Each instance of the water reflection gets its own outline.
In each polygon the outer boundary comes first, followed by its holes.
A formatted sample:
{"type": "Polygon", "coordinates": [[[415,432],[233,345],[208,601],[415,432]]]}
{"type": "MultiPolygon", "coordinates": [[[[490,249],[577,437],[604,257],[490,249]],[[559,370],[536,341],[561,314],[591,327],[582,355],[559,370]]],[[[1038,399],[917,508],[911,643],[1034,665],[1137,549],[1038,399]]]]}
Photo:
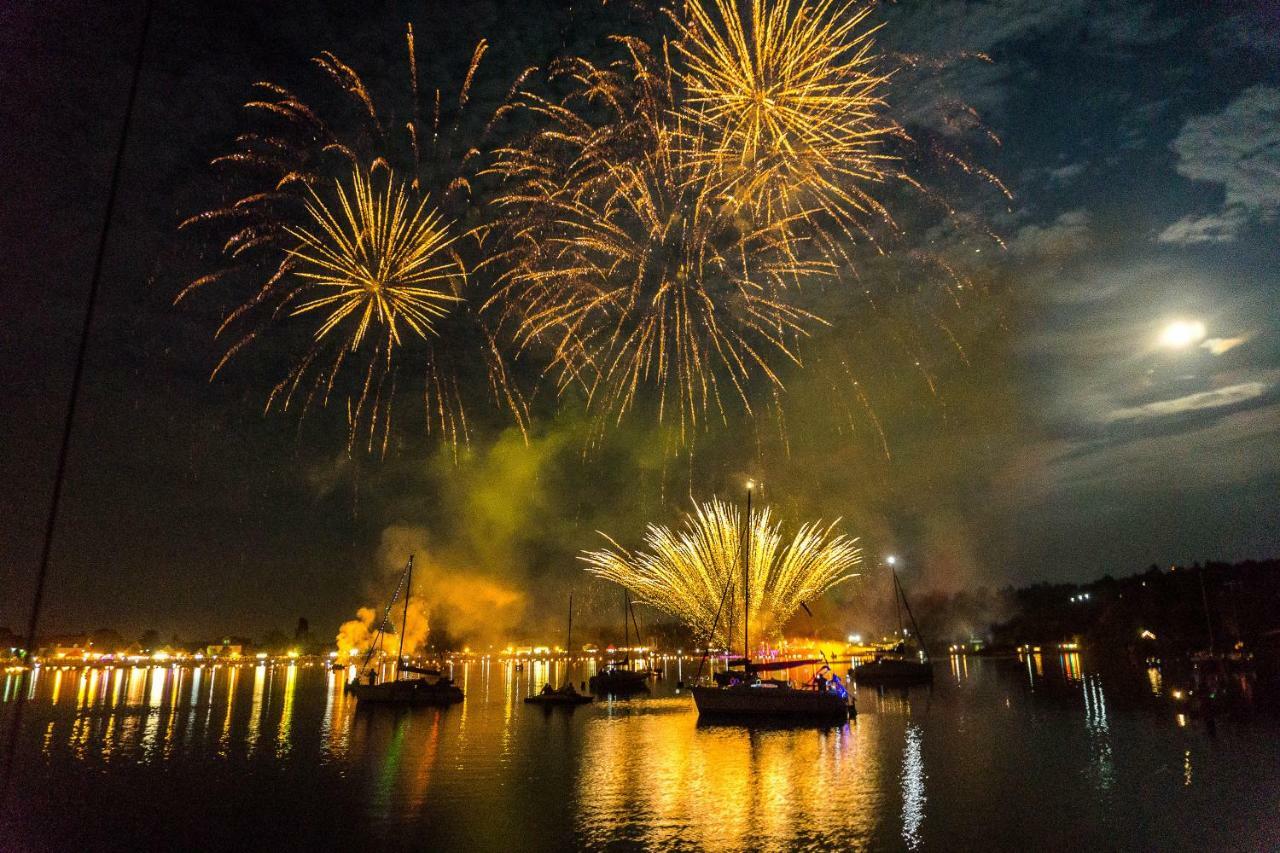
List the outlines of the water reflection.
{"type": "Polygon", "coordinates": [[[746,731],[737,727],[691,725],[689,697],[683,695],[669,698],[619,701],[611,714],[586,721],[578,780],[578,828],[587,846],[605,845],[621,826],[629,826],[628,839],[642,847],[688,846],[695,849],[730,850],[785,846],[798,830],[812,837],[839,827],[841,833],[868,834],[876,819],[872,803],[833,796],[847,781],[861,776],[855,730],[849,725],[826,729],[789,729],[746,731]]]}
{"type": "MultiPolygon", "coordinates": [[[[171,803],[244,796],[271,805],[272,815],[305,834],[315,849],[338,846],[334,826],[358,827],[371,844],[393,839],[442,850],[511,846],[506,829],[517,815],[522,833],[516,848],[863,849],[1006,846],[1032,850],[1071,838],[1082,847],[1142,847],[1153,825],[1168,826],[1190,805],[1212,795],[1215,818],[1280,787],[1280,740],[1222,738],[1207,746],[1196,717],[1177,729],[1171,715],[1155,719],[1148,714],[1150,673],[1140,665],[1127,682],[1086,669],[1087,659],[1053,652],[1046,677],[1030,653],[1019,663],[953,657],[931,690],[858,690],[859,718],[830,728],[751,728],[699,724],[689,694],[674,688],[680,674],[694,671],[673,660],[647,696],[603,701],[568,712],[526,706],[521,699],[549,680],[585,680],[590,666],[530,661],[518,673],[508,660],[458,662],[453,675],[468,691],[464,704],[446,709],[364,709],[344,692],[345,673],[303,663],[47,670],[38,675],[24,752],[40,793],[32,799],[44,827],[114,821],[119,838],[122,822],[158,818],[140,813],[144,801],[172,815],[171,803]],[[112,814],[104,818],[77,794],[89,785],[112,814]],[[1119,826],[1132,828],[1129,835],[1101,836],[1119,826]]],[[[208,818],[195,808],[188,819],[194,835],[208,818]]],[[[245,825],[246,837],[263,837],[264,827],[245,825]]],[[[77,849],[77,845],[50,843],[33,849],[77,849]]],[[[6,682],[11,703],[22,684],[6,682]]]]}
{"type": "Polygon", "coordinates": [[[1111,787],[1114,777],[1114,771],[1111,741],[1106,702],[1101,680],[1098,675],[1090,675],[1082,681],[1087,729],[1089,734],[1090,770],[1097,790],[1106,791],[1111,787]]]}
{"type": "Polygon", "coordinates": [[[288,752],[291,746],[290,737],[293,713],[294,693],[296,688],[297,668],[296,664],[290,663],[286,669],[283,703],[280,720],[277,731],[276,746],[276,757],[284,757],[288,752]]]}
{"type": "Polygon", "coordinates": [[[1019,651],[1019,658],[1023,663],[1026,669],[1029,686],[1034,690],[1037,680],[1043,678],[1044,671],[1042,653],[1037,649],[1034,651],[1019,651]]]}
{"type": "Polygon", "coordinates": [[[1154,696],[1159,697],[1163,695],[1163,674],[1161,668],[1156,665],[1149,665],[1146,671],[1148,681],[1151,691],[1154,696]]]}
{"type": "Polygon", "coordinates": [[[251,708],[246,739],[246,744],[251,751],[257,744],[260,731],[264,705],[264,698],[266,691],[267,667],[264,663],[255,667],[251,708]]]}
{"type": "Polygon", "coordinates": [[[921,826],[924,820],[926,796],[925,789],[925,773],[921,747],[922,735],[919,725],[912,723],[907,726],[903,755],[901,777],[902,799],[902,838],[908,849],[916,849],[922,844],[921,826]]]}

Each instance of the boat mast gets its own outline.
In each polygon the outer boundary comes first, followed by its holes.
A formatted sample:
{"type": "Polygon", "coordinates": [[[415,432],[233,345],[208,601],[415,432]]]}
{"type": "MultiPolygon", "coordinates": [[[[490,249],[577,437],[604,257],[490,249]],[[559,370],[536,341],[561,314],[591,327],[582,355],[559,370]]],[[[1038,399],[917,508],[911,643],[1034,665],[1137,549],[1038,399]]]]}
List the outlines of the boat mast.
{"type": "Polygon", "coordinates": [[[749,482],[747,489],[746,512],[746,529],[743,541],[744,613],[744,660],[749,663],[749,623],[750,589],[749,583],[750,557],[751,513],[752,488],[754,484],[749,482]]]}
{"type": "Polygon", "coordinates": [[[628,621],[629,599],[629,594],[627,589],[624,585],[624,665],[630,670],[629,645],[629,625],[628,621]]]}
{"type": "Polygon", "coordinates": [[[411,596],[412,573],[414,556],[411,554],[408,561],[407,570],[407,579],[405,593],[405,597],[404,614],[402,628],[400,633],[396,664],[396,680],[399,681],[401,672],[404,637],[407,631],[409,603],[411,596]]]}
{"type": "Polygon", "coordinates": [[[573,613],[573,600],[572,593],[569,593],[568,629],[566,641],[566,654],[571,654],[572,621],[573,613]]]}
{"type": "Polygon", "coordinates": [[[900,586],[896,574],[896,570],[890,565],[893,584],[893,595],[895,606],[895,610],[899,629],[898,633],[900,641],[904,641],[902,616],[901,609],[901,603],[899,599],[900,586]]]}
{"type": "Polygon", "coordinates": [[[925,658],[928,659],[928,654],[925,644],[925,640],[922,635],[915,620],[908,601],[895,572],[894,577],[897,593],[901,595],[902,603],[906,609],[919,647],[925,658]]]}

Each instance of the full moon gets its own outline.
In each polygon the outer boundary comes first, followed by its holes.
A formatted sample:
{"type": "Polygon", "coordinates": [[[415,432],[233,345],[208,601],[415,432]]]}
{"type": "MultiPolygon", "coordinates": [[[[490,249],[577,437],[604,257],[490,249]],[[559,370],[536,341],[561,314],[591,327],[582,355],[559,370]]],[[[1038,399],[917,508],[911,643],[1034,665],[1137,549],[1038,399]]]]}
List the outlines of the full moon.
{"type": "Polygon", "coordinates": [[[1160,344],[1166,347],[1178,349],[1193,345],[1204,339],[1206,335],[1206,327],[1202,321],[1186,321],[1180,320],[1170,323],[1160,334],[1160,344]]]}

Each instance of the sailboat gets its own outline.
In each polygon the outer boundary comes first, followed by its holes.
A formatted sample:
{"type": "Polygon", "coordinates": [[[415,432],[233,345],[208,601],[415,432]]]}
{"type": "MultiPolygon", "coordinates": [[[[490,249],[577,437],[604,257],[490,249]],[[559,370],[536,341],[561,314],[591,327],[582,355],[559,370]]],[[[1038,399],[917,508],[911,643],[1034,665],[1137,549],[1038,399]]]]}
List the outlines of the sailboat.
{"type": "Polygon", "coordinates": [[[415,666],[404,662],[403,655],[403,644],[407,626],[414,557],[411,555],[394,593],[384,613],[374,640],[359,669],[365,680],[358,675],[346,685],[346,690],[362,704],[419,705],[447,705],[462,701],[464,697],[463,691],[438,669],[415,666]],[[370,661],[388,627],[389,614],[399,595],[402,585],[405,593],[404,617],[400,632],[394,680],[377,683],[377,670],[370,666],[370,661]],[[407,673],[419,676],[415,678],[401,678],[407,673]]]}
{"type": "MultiPolygon", "coordinates": [[[[589,686],[592,691],[599,693],[610,693],[614,694],[631,693],[647,689],[647,679],[651,672],[632,670],[630,659],[630,642],[629,619],[632,615],[628,592],[624,586],[623,592],[624,610],[624,661],[608,661],[603,669],[590,677],[589,686]]],[[[637,641],[639,641],[639,631],[637,625],[637,641]]]]}
{"type": "MultiPolygon", "coordinates": [[[[704,685],[691,688],[700,717],[715,718],[760,718],[786,720],[843,720],[848,718],[851,708],[848,693],[837,677],[814,679],[814,687],[805,689],[793,687],[786,679],[761,679],[759,673],[822,664],[820,660],[805,660],[752,663],[749,655],[750,559],[749,539],[751,527],[751,486],[747,493],[746,530],[743,540],[744,620],[743,631],[744,652],[741,660],[730,660],[730,666],[741,663],[741,670],[731,669],[715,676],[715,686],[704,685]]],[[[725,592],[726,597],[732,584],[731,578],[725,592]]]]}
{"type": "Polygon", "coordinates": [[[890,652],[876,654],[872,661],[861,664],[852,669],[852,677],[860,684],[881,684],[904,685],[930,683],[933,677],[932,665],[924,648],[924,640],[919,630],[895,570],[891,567],[896,608],[898,615],[900,643],[890,652]],[[915,654],[909,654],[901,613],[905,606],[919,649],[915,654]]]}
{"type": "MultiPolygon", "coordinates": [[[[567,678],[563,686],[558,689],[552,689],[549,683],[545,684],[540,693],[525,697],[524,702],[530,704],[537,704],[547,706],[565,705],[572,706],[593,702],[593,697],[587,694],[580,693],[574,688],[571,680],[567,678]]],[[[573,598],[570,593],[569,600],[568,629],[566,643],[566,652],[571,654],[572,639],[573,598]]],[[[566,669],[569,664],[566,660],[566,669]]]]}

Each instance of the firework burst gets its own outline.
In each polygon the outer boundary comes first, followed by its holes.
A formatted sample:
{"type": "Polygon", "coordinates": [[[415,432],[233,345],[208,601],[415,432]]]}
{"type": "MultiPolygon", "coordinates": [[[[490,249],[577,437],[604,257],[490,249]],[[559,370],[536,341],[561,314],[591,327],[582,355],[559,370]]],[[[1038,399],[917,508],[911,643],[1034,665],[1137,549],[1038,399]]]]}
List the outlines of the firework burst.
{"type": "Polygon", "coordinates": [[[502,286],[492,304],[513,324],[520,347],[546,346],[562,388],[578,382],[587,390],[589,404],[618,420],[635,404],[640,388],[655,388],[659,421],[674,411],[683,435],[711,412],[724,414],[726,401],[737,398],[750,413],[749,385],[758,377],[778,386],[777,360],[796,361],[795,342],[819,318],[795,305],[786,292],[804,279],[833,273],[830,263],[801,259],[788,216],[757,223],[744,219],[716,187],[705,169],[700,131],[676,114],[669,56],[657,57],[638,39],[620,39],[628,58],[604,69],[580,59],[562,64],[555,73],[570,85],[571,94],[558,103],[530,97],[524,105],[547,123],[526,145],[499,149],[494,169],[506,182],[497,204],[509,222],[502,286]],[[609,113],[603,120],[587,118],[601,111],[609,113]]]}
{"type": "Polygon", "coordinates": [[[843,0],[752,0],[748,8],[737,0],[690,0],[677,20],[681,37],[674,43],[682,59],[678,73],[686,94],[682,107],[690,121],[703,126],[715,143],[699,155],[716,176],[724,192],[750,209],[758,220],[822,213],[844,230],[851,226],[866,233],[869,220],[892,221],[887,208],[871,194],[871,187],[902,176],[897,159],[883,150],[886,140],[903,132],[888,116],[881,92],[890,75],[877,72],[872,51],[875,28],[863,26],[872,7],[843,0]]]}
{"type": "Polygon", "coordinates": [[[407,85],[380,110],[372,89],[356,70],[331,53],[323,52],[312,60],[323,82],[323,111],[286,87],[262,81],[245,107],[258,129],[238,136],[235,150],[212,161],[226,179],[228,201],[181,224],[224,234],[221,267],[188,283],[175,302],[213,284],[247,294],[224,317],[216,335],[235,335],[213,374],[253,342],[278,338],[297,341],[287,377],[271,391],[267,404],[306,411],[337,396],[347,408],[349,450],[360,440],[387,451],[395,399],[415,386],[425,404],[427,429],[438,428],[454,446],[470,437],[465,405],[475,365],[481,365],[490,396],[525,428],[528,410],[494,336],[477,309],[484,298],[471,274],[481,239],[472,185],[479,153],[471,141],[483,138],[495,116],[469,112],[472,84],[489,45],[478,43],[456,98],[444,98],[439,90],[420,91],[414,32],[406,32],[407,85]],[[289,338],[286,321],[310,314],[322,318],[309,338],[289,338]]]}
{"type": "Polygon", "coordinates": [[[352,176],[350,197],[341,183],[337,187],[337,205],[329,207],[314,190],[307,208],[313,227],[286,228],[299,244],[290,254],[296,276],[309,282],[302,300],[293,312],[294,316],[317,311],[325,316],[314,336],[318,342],[344,325],[350,328],[342,348],[355,352],[372,325],[384,331],[388,349],[401,343],[399,322],[423,339],[432,331],[432,324],[461,299],[452,292],[464,273],[458,261],[446,252],[454,241],[449,226],[425,196],[413,209],[403,187],[388,173],[385,190],[376,190],[370,178],[357,171],[352,176]]]}
{"type": "MultiPolygon", "coordinates": [[[[645,550],[629,552],[610,539],[615,548],[583,553],[588,572],[626,587],[637,599],[681,620],[700,637],[713,637],[713,643],[729,646],[733,625],[741,625],[746,614],[742,592],[744,523],[736,507],[717,499],[696,505],[678,529],[649,524],[644,537],[645,550]],[[722,599],[725,609],[716,622],[722,599]]],[[[764,638],[775,639],[801,604],[814,599],[857,574],[853,571],[862,561],[857,539],[833,532],[836,524],[811,523],[803,525],[785,545],[780,525],[768,507],[752,513],[749,537],[750,621],[764,638]]]]}

